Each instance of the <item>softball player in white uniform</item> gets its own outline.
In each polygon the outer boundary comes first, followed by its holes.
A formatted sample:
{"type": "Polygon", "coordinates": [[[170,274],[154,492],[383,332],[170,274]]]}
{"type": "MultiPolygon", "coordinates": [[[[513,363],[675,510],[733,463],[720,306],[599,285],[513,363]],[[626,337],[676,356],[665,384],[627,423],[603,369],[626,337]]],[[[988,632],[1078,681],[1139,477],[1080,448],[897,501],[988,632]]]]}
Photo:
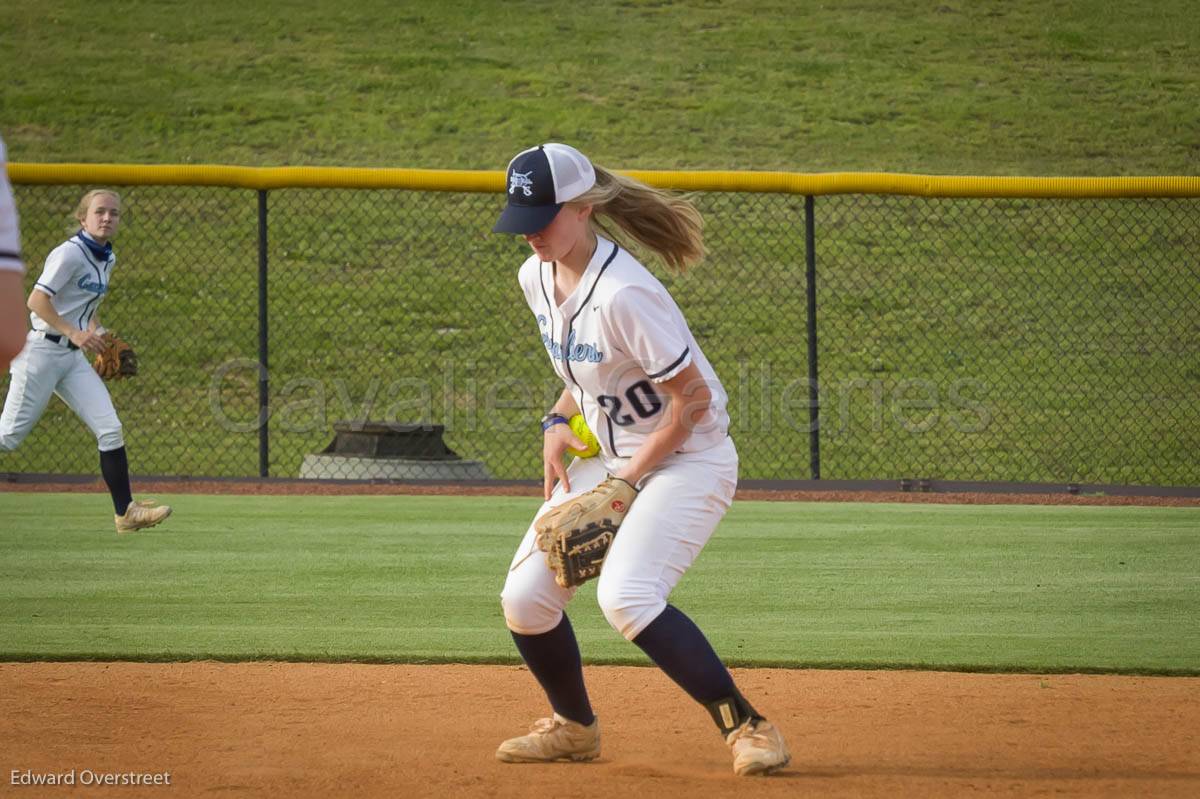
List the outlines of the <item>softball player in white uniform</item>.
{"type": "Polygon", "coordinates": [[[24,267],[20,252],[18,217],[7,175],[6,152],[4,142],[0,138],[0,369],[7,368],[12,359],[20,352],[24,343],[26,329],[22,320],[22,308],[24,267]]]}
{"type": "Polygon", "coordinates": [[[56,394],[83,420],[97,438],[102,473],[113,499],[116,529],[122,533],[150,527],[162,521],[172,512],[169,506],[132,499],[122,426],[105,385],[84,355],[101,351],[103,331],[97,310],[108,290],[116,259],[110,243],[120,224],[120,196],[110,190],[94,190],[84,195],[75,213],[82,229],[51,252],[28,300],[32,325],[25,348],[11,364],[11,381],[0,422],[0,451],[15,450],[42,416],[52,394],[56,394]]]}
{"type": "MultiPolygon", "coordinates": [[[[736,774],[765,774],[787,765],[789,754],[779,730],[748,704],[703,634],[688,617],[667,602],[671,592],[698,555],[732,502],[737,482],[737,452],[729,435],[725,391],[667,290],[629,252],[598,232],[597,214],[680,270],[703,257],[699,215],[689,203],[592,165],[579,151],[562,144],[548,144],[519,153],[508,166],[508,203],[494,231],[523,234],[535,253],[520,268],[519,280],[552,365],[566,386],[558,402],[542,422],[546,501],[537,515],[596,486],[610,473],[640,489],[607,554],[597,588],[598,601],[610,625],[640,648],[696,701],[706,706],[732,749],[736,774]],[[564,422],[581,411],[602,446],[600,456],[561,467],[566,448],[584,448],[564,422]]],[[[599,727],[586,693],[578,647],[564,609],[575,591],[559,587],[537,548],[532,523],[514,556],[501,597],[506,623],[523,658],[548,695],[554,716],[536,722],[529,734],[503,742],[496,756],[506,762],[589,760],[599,756],[599,727]]]]}

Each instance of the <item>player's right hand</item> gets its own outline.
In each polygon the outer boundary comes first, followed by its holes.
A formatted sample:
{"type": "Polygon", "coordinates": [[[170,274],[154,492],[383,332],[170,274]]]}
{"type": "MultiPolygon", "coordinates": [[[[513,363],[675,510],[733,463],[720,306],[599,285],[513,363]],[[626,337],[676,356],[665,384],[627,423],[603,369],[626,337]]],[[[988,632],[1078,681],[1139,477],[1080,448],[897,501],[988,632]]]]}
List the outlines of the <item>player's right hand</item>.
{"type": "Polygon", "coordinates": [[[565,492],[571,491],[563,456],[567,449],[586,449],[587,445],[572,432],[568,424],[552,424],[543,434],[544,496],[544,500],[549,501],[556,480],[561,481],[565,492]]]}
{"type": "Polygon", "coordinates": [[[70,335],[70,341],[82,350],[91,355],[96,355],[103,351],[105,347],[104,341],[102,336],[93,331],[78,330],[70,335]]]}

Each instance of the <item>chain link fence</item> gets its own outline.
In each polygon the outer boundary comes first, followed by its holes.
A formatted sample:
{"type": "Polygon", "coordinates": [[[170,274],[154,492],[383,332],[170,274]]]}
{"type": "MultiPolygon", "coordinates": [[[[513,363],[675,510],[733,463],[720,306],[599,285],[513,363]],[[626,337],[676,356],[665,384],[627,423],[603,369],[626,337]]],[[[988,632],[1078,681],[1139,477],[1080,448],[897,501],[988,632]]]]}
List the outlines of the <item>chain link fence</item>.
{"type": "MultiPolygon", "coordinates": [[[[899,479],[1200,486],[1200,199],[946,199],[855,194],[813,197],[817,363],[809,364],[804,195],[707,191],[694,197],[707,222],[708,260],[690,274],[676,277],[651,264],[675,297],[726,387],[743,480],[823,479],[899,479]]],[[[335,422],[442,425],[449,448],[496,480],[540,480],[540,416],[561,391],[515,278],[528,249],[521,240],[488,232],[502,201],[495,194],[373,189],[284,189],[267,192],[266,369],[260,368],[259,194],[252,190],[194,186],[119,186],[125,205],[111,290],[100,311],[104,324],[128,338],[139,352],[142,375],[111,385],[135,474],[204,477],[297,477],[333,439],[335,422]],[[268,380],[270,402],[260,411],[259,381],[268,380]]],[[[95,441],[82,423],[56,398],[22,447],[0,455],[0,472],[90,474],[96,470],[95,441]]],[[[48,251],[76,230],[70,213],[87,186],[16,185],[30,288],[48,251]]],[[[443,475],[433,463],[412,477],[443,475]]],[[[350,467],[327,476],[366,477],[350,467]]]]}

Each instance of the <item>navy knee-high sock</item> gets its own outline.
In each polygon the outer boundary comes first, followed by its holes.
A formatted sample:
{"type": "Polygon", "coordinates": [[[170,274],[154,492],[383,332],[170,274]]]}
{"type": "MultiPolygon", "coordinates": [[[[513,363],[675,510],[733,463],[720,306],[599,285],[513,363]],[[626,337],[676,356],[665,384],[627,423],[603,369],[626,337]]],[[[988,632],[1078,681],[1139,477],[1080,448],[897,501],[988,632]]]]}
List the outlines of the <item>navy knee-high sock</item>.
{"type": "Polygon", "coordinates": [[[721,730],[727,733],[749,718],[762,718],[738,691],[731,676],[701,631],[690,618],[669,604],[664,611],[633,640],[663,671],[696,701],[706,706],[721,730]],[[726,707],[723,720],[722,706],[726,707]]]}
{"type": "Polygon", "coordinates": [[[119,449],[100,452],[100,465],[103,478],[110,492],[116,514],[123,516],[132,500],[126,450],[123,446],[119,449]]]}
{"type": "Polygon", "coordinates": [[[735,689],[733,679],[701,631],[692,620],[671,604],[632,640],[673,680],[698,702],[706,704],[732,695],[735,689]]]}
{"type": "Polygon", "coordinates": [[[586,726],[591,724],[595,717],[590,704],[583,678],[580,651],[570,623],[564,612],[561,622],[549,632],[537,635],[527,635],[511,632],[512,637],[523,659],[545,692],[554,711],[562,716],[586,726]]]}

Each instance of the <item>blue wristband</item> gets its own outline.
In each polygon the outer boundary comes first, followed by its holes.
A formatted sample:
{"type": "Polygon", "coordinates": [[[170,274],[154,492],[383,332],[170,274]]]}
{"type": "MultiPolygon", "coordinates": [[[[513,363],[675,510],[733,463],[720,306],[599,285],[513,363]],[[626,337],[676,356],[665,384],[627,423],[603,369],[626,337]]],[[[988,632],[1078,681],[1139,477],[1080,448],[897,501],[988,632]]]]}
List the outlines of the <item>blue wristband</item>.
{"type": "Polygon", "coordinates": [[[541,418],[541,426],[544,433],[546,431],[551,427],[557,424],[569,424],[569,420],[561,414],[551,413],[541,418]]]}

